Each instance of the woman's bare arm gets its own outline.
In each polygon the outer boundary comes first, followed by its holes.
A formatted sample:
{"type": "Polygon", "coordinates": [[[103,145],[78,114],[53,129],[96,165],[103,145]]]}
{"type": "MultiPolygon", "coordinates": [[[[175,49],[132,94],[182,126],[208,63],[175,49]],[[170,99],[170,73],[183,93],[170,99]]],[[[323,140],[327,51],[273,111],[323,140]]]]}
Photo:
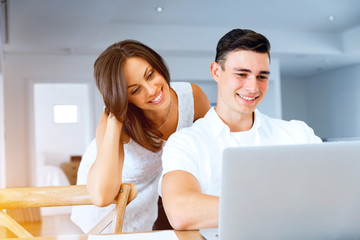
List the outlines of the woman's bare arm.
{"type": "Polygon", "coordinates": [[[87,186],[94,204],[101,207],[111,204],[119,192],[122,178],[122,171],[124,159],[123,139],[121,138],[122,134],[122,128],[123,124],[112,115],[107,116],[107,115],[103,113],[99,122],[96,133],[97,153],[97,157],[88,174],[87,186]]]}

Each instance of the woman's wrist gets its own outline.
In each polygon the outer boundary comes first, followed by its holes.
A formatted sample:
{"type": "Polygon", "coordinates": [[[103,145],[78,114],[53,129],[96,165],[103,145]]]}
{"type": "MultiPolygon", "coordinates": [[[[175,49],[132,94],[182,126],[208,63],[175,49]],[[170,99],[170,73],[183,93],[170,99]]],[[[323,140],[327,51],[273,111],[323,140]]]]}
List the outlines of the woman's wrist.
{"type": "Polygon", "coordinates": [[[123,123],[117,119],[114,115],[110,114],[107,119],[107,125],[106,130],[108,131],[109,129],[112,133],[117,132],[121,133],[122,127],[123,127],[123,123]]]}

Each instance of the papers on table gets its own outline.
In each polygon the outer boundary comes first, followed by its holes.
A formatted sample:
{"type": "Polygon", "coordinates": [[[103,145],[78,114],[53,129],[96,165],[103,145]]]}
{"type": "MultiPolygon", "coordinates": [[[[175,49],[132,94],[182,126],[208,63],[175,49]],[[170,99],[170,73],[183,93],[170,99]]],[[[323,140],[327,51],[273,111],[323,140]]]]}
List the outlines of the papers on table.
{"type": "Polygon", "coordinates": [[[88,240],[139,240],[178,240],[178,239],[174,231],[160,231],[156,232],[139,233],[119,234],[99,235],[89,235],[88,240]]]}

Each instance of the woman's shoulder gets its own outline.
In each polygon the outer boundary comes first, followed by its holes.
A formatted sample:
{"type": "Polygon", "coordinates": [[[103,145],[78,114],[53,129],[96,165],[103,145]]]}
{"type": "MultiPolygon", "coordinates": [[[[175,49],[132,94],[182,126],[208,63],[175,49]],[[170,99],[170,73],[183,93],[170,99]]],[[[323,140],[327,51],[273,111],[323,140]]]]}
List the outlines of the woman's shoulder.
{"type": "Polygon", "coordinates": [[[179,99],[179,106],[181,101],[186,106],[183,106],[187,109],[188,109],[190,105],[194,110],[192,114],[191,115],[191,123],[204,116],[210,108],[211,106],[209,101],[206,95],[203,91],[198,85],[188,82],[172,82],[171,84],[171,88],[175,91],[179,99]]]}
{"type": "Polygon", "coordinates": [[[193,92],[194,104],[195,113],[194,117],[194,121],[205,116],[206,112],[207,113],[211,106],[207,96],[206,95],[203,91],[198,85],[194,84],[191,83],[192,91],[193,92]]]}
{"type": "Polygon", "coordinates": [[[188,93],[192,93],[194,100],[206,98],[207,99],[206,95],[198,85],[188,82],[171,82],[170,85],[173,90],[179,95],[180,94],[188,93]]]}
{"type": "Polygon", "coordinates": [[[185,92],[191,92],[191,84],[188,82],[170,82],[170,86],[177,94],[185,92]]]}

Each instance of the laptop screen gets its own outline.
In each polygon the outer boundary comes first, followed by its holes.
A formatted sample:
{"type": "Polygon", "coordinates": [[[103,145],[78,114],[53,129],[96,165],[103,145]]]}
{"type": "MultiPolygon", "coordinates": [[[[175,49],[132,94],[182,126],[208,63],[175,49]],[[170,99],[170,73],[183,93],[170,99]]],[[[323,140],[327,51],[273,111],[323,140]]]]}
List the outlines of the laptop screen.
{"type": "Polygon", "coordinates": [[[220,240],[237,239],[342,239],[360,239],[360,142],[333,142],[319,144],[231,148],[224,151],[220,202],[220,211],[219,228],[220,240]]]}

